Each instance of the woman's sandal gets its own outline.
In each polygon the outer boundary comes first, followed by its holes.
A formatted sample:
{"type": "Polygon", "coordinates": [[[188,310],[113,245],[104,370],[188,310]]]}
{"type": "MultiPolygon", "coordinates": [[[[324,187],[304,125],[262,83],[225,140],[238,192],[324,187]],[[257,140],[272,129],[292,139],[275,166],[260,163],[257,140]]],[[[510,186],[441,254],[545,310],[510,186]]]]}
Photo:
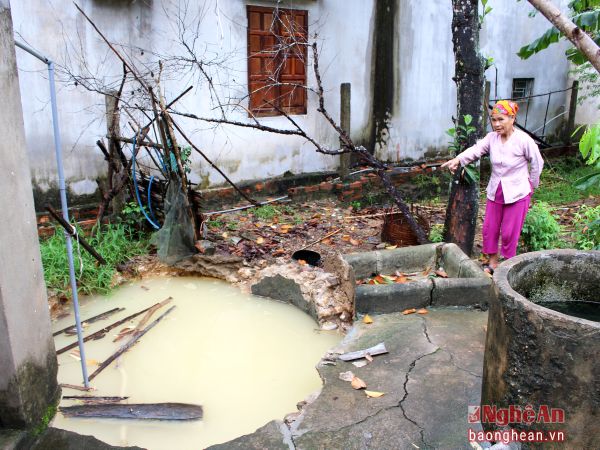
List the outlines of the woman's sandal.
{"type": "Polygon", "coordinates": [[[494,269],[488,264],[484,264],[482,268],[483,268],[483,271],[491,276],[494,274],[494,269]]]}

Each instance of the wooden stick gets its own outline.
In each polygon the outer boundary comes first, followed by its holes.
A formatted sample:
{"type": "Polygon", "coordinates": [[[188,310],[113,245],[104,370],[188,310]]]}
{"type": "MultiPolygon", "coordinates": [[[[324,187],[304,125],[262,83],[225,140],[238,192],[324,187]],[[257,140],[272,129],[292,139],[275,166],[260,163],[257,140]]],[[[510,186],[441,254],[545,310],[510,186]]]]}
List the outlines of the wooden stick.
{"type": "Polygon", "coordinates": [[[299,249],[299,250],[303,250],[326,239],[327,238],[341,231],[342,229],[340,228],[336,230],[327,234],[321,238],[315,241],[310,243],[299,249]]]}
{"type": "MultiPolygon", "coordinates": [[[[115,308],[85,320],[80,323],[83,324],[89,324],[101,320],[114,314],[114,313],[123,311],[126,308],[115,308]]],[[[74,328],[74,326],[72,325],[67,327],[53,333],[54,337],[74,328]]]]}
{"type": "Polygon", "coordinates": [[[121,347],[112,355],[107,359],[99,365],[99,366],[89,377],[90,382],[94,378],[117,358],[131,347],[145,334],[151,329],[176,307],[174,305],[170,308],[142,331],[134,335],[134,337],[129,341],[121,347]]]}
{"type": "Polygon", "coordinates": [[[66,221],[48,204],[45,209],[48,211],[71,236],[76,238],[76,239],[82,246],[86,250],[101,264],[106,264],[106,262],[102,256],[94,250],[88,242],[82,236],[78,234],[73,226],[66,221]]]}
{"type": "Polygon", "coordinates": [[[90,391],[94,389],[94,388],[75,385],[63,383],[61,383],[60,386],[61,388],[65,388],[70,389],[82,391],[90,391]]]}
{"type": "MultiPolygon", "coordinates": [[[[94,339],[99,339],[104,336],[107,332],[140,315],[146,312],[156,305],[154,305],[131,315],[112,324],[107,326],[96,332],[84,338],[84,342],[94,339]]],[[[58,356],[59,355],[77,346],[79,342],[75,342],[60,349],[56,352],[58,356]]]]}
{"type": "Polygon", "coordinates": [[[129,398],[128,396],[124,397],[112,396],[103,396],[81,395],[76,395],[74,396],[63,396],[62,398],[66,400],[72,400],[95,401],[107,401],[114,402],[127,400],[129,398]]]}
{"type": "Polygon", "coordinates": [[[129,334],[135,334],[140,332],[154,313],[163,306],[171,302],[172,297],[168,297],[168,298],[161,302],[151,307],[146,313],[144,317],[143,317],[135,328],[126,332],[121,332],[112,342],[116,342],[124,337],[129,334]]]}

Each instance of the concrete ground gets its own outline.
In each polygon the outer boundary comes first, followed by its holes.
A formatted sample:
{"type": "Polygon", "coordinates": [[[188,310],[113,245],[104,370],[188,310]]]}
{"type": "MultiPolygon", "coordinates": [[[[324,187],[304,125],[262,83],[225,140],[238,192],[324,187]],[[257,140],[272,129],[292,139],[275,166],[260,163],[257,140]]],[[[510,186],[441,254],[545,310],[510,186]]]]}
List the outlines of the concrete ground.
{"type": "Polygon", "coordinates": [[[348,351],[363,349],[384,341],[389,354],[374,356],[374,361],[360,369],[349,362],[337,361],[335,365],[325,365],[322,360],[317,368],[324,382],[323,390],[314,402],[304,407],[299,417],[288,426],[280,421],[273,421],[253,433],[223,444],[212,446],[212,450],[235,449],[307,449],[472,449],[467,439],[467,411],[469,405],[478,405],[480,400],[483,359],[487,312],[450,307],[430,310],[426,315],[404,315],[397,313],[373,316],[373,324],[357,323],[342,343],[341,350],[348,351]],[[368,390],[385,392],[381,398],[368,398],[363,390],[354,390],[349,382],[339,379],[339,373],[351,371],[365,382],[368,390]]]}

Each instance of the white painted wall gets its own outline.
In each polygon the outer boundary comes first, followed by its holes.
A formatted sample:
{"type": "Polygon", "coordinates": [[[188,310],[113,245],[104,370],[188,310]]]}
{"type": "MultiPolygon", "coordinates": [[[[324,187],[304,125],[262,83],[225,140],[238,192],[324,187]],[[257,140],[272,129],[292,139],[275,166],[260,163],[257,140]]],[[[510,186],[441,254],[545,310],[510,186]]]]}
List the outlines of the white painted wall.
{"type": "MultiPolygon", "coordinates": [[[[327,107],[334,117],[339,117],[339,87],[342,82],[352,82],[353,109],[352,128],[357,139],[364,134],[369,122],[372,2],[360,0],[330,1],[295,0],[281,5],[308,10],[310,35],[316,32],[321,46],[321,69],[326,89],[327,107]]],[[[180,123],[199,146],[236,181],[280,175],[287,171],[298,173],[333,169],[338,165],[334,157],[315,153],[311,146],[299,138],[287,137],[228,126],[215,129],[210,125],[181,118],[180,123]]],[[[76,54],[81,44],[83,54],[94,74],[118,81],[122,66],[110,53],[100,39],[68,0],[22,0],[13,7],[14,26],[21,39],[58,62],[78,69],[76,54]]],[[[105,163],[94,142],[106,133],[104,117],[104,99],[99,95],[74,86],[62,86],[59,90],[59,107],[65,155],[65,171],[67,179],[77,189],[79,193],[89,193],[95,186],[95,179],[105,173],[105,163]]],[[[164,53],[178,52],[173,24],[165,19],[165,11],[173,13],[176,2],[172,0],[81,0],[80,4],[111,41],[146,49],[145,56],[136,53],[137,58],[149,58],[150,51],[164,53]]],[[[230,88],[221,90],[221,95],[246,95],[246,4],[274,6],[274,1],[211,0],[204,2],[189,2],[204,9],[200,39],[212,53],[229,54],[230,71],[220,73],[219,81],[230,88]]],[[[20,51],[18,55],[29,153],[32,161],[32,175],[36,185],[46,188],[53,184],[56,173],[52,150],[52,131],[48,101],[49,95],[44,66],[20,51]]],[[[177,105],[179,110],[203,116],[214,115],[206,86],[197,84],[197,80],[176,80],[165,83],[166,99],[173,98],[191,83],[197,87],[177,105]]],[[[316,98],[313,94],[309,99],[308,115],[296,117],[297,122],[321,142],[333,147],[337,145],[336,133],[316,113],[316,98]]],[[[195,158],[191,180],[197,182],[222,183],[222,179],[199,158],[195,158]]],[[[283,117],[264,118],[264,124],[276,127],[290,127],[283,117]]],[[[234,120],[248,121],[246,114],[241,113],[230,116],[234,120]]],[[[315,85],[313,72],[309,70],[309,85],[315,85]]]]}
{"type": "MultiPolygon", "coordinates": [[[[444,151],[448,140],[444,132],[450,126],[455,110],[454,60],[451,41],[451,0],[401,0],[400,5],[397,45],[398,52],[395,109],[390,125],[389,146],[378,155],[392,161],[422,158],[426,151],[444,151]]],[[[280,6],[309,10],[310,36],[316,32],[321,54],[320,62],[326,91],[327,108],[337,120],[339,113],[339,85],[344,82],[352,82],[352,136],[359,141],[368,138],[371,112],[372,40],[375,0],[285,0],[280,6]]],[[[218,128],[188,119],[178,119],[198,146],[236,181],[276,176],[288,171],[296,173],[335,169],[336,158],[318,154],[303,139],[226,126],[218,128]]],[[[92,73],[107,80],[119,81],[121,65],[73,6],[71,0],[21,0],[14,3],[12,12],[16,32],[21,39],[57,61],[78,70],[82,68],[76,54],[82,54],[92,73]]],[[[567,85],[567,65],[563,56],[564,44],[557,45],[525,62],[514,55],[519,48],[539,35],[549,26],[543,17],[528,18],[530,8],[526,2],[492,0],[493,11],[486,21],[481,35],[482,53],[494,57],[498,68],[497,89],[499,98],[509,96],[513,77],[535,77],[535,92],[561,89],[567,85]]],[[[152,53],[182,53],[176,41],[176,29],[166,16],[173,16],[178,0],[80,0],[79,3],[105,33],[110,41],[141,49],[132,53],[136,58],[147,61],[154,58],[152,53]]],[[[66,177],[73,190],[80,194],[92,192],[107,168],[94,142],[105,134],[104,99],[98,94],[73,86],[62,85],[59,90],[59,108],[65,156],[66,177]]],[[[210,54],[228,55],[229,70],[216,74],[222,97],[246,95],[246,4],[274,6],[275,0],[207,0],[203,2],[190,1],[191,7],[203,9],[199,40],[210,54]]],[[[45,67],[25,53],[17,51],[28,147],[34,184],[43,188],[51,186],[56,178],[45,67]]],[[[215,116],[206,85],[184,78],[165,82],[165,97],[171,99],[192,83],[196,88],[177,104],[178,110],[204,116],[215,116]]],[[[335,148],[338,137],[316,111],[316,96],[309,95],[308,115],[295,117],[298,123],[321,142],[335,148]]],[[[199,158],[194,158],[192,181],[212,186],[224,181],[199,158]]],[[[565,103],[565,95],[556,95],[551,104],[551,113],[559,112],[565,103]]],[[[267,126],[290,127],[284,118],[263,118],[267,126]]],[[[533,102],[530,120],[539,121],[539,111],[546,106],[533,102]]],[[[496,78],[494,71],[488,69],[494,95],[496,78]]],[[[230,117],[244,122],[248,120],[244,113],[237,113],[230,117]]],[[[315,86],[313,71],[309,70],[309,85],[315,86]]]]}

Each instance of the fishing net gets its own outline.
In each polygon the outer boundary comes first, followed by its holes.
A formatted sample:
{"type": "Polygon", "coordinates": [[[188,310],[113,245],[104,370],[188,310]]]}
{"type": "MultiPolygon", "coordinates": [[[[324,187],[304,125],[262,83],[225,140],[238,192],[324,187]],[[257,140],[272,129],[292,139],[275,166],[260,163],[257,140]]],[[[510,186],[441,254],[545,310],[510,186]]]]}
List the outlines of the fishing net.
{"type": "Polygon", "coordinates": [[[196,253],[194,245],[194,228],[192,220],[188,213],[189,209],[189,205],[187,197],[181,188],[181,184],[180,180],[176,178],[172,178],[168,186],[165,199],[164,206],[165,217],[163,227],[153,235],[152,243],[158,248],[157,252],[161,262],[171,265],[192,254],[196,253]]]}

